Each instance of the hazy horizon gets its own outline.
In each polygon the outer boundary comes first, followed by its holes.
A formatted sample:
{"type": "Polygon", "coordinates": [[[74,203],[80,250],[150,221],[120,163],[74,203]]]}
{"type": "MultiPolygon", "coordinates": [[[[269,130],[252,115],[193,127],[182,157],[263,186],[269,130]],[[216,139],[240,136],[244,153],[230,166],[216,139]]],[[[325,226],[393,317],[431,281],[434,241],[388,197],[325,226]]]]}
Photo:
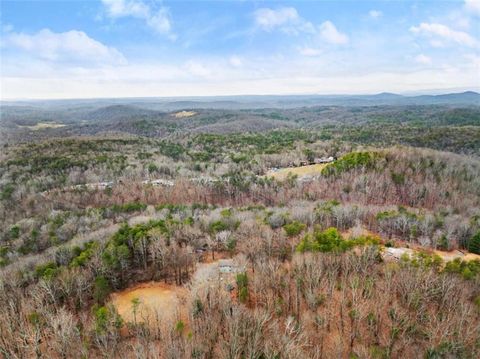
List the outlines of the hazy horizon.
{"type": "Polygon", "coordinates": [[[173,100],[189,100],[193,101],[197,100],[236,99],[257,98],[270,97],[274,98],[303,97],[321,97],[328,98],[341,97],[346,98],[351,97],[372,96],[376,96],[384,94],[398,95],[407,98],[421,96],[435,96],[461,94],[469,92],[480,94],[480,88],[467,88],[463,89],[427,90],[421,90],[409,92],[399,93],[385,91],[370,93],[319,93],[279,94],[274,93],[260,94],[217,95],[200,95],[184,96],[180,95],[176,96],[135,96],[113,97],[82,97],[72,98],[68,97],[62,98],[8,98],[0,99],[0,102],[33,102],[66,101],[106,101],[111,100],[115,101],[128,100],[160,100],[164,101],[173,100]]]}

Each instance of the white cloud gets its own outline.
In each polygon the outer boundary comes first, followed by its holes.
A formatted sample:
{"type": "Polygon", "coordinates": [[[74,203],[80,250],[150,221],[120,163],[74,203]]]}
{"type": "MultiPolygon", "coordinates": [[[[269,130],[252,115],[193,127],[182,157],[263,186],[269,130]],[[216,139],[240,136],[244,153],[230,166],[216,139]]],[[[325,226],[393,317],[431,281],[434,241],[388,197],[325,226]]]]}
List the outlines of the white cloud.
{"type": "Polygon", "coordinates": [[[275,10],[268,8],[263,8],[257,9],[254,13],[255,23],[261,28],[265,30],[270,31],[278,27],[286,25],[297,24],[302,21],[296,9],[292,7],[283,7],[275,10]]]}
{"type": "MultiPolygon", "coordinates": [[[[480,70],[480,56],[477,54],[468,54],[464,56],[467,61],[474,67],[477,69],[477,75],[478,74],[480,70]]],[[[480,78],[480,75],[478,75],[476,76],[480,78]]]]}
{"type": "Polygon", "coordinates": [[[171,39],[175,39],[175,37],[171,32],[172,28],[170,15],[168,9],[162,6],[155,8],[140,0],[102,0],[103,5],[104,4],[107,16],[112,18],[131,17],[144,20],[148,26],[158,33],[168,35],[171,39]]]}
{"type": "Polygon", "coordinates": [[[432,62],[431,58],[423,54],[419,54],[414,58],[415,62],[420,63],[418,64],[428,65],[432,63],[432,62]]]}
{"type": "Polygon", "coordinates": [[[243,64],[243,60],[239,57],[234,55],[229,58],[229,63],[234,67],[241,67],[243,64]]]}
{"type": "Polygon", "coordinates": [[[284,7],[276,10],[268,8],[257,9],[254,13],[255,23],[260,29],[267,31],[272,31],[278,29],[286,33],[297,35],[301,33],[305,34],[316,35],[321,39],[331,44],[335,44],[340,45],[345,44],[349,41],[348,36],[338,31],[334,24],[330,21],[324,21],[320,26],[315,26],[310,22],[301,17],[295,8],[291,7],[284,7]]]}
{"type": "Polygon", "coordinates": [[[256,10],[253,14],[256,26],[261,29],[269,32],[277,29],[288,34],[292,34],[297,35],[301,33],[315,33],[315,28],[312,23],[308,22],[300,16],[295,8],[291,7],[283,7],[276,10],[268,8],[261,8],[256,10]]]}
{"type": "Polygon", "coordinates": [[[102,0],[102,2],[106,8],[107,15],[114,18],[130,16],[140,18],[146,18],[150,16],[150,8],[146,4],[141,1],[133,0],[102,0]]]}
{"type": "Polygon", "coordinates": [[[171,29],[171,23],[168,11],[166,8],[161,8],[154,14],[146,19],[148,25],[152,28],[159,33],[166,34],[170,33],[171,29]]]}
{"type": "MultiPolygon", "coordinates": [[[[329,94],[373,93],[385,91],[394,92],[416,91],[427,89],[478,88],[478,68],[467,64],[445,68],[426,67],[422,69],[410,69],[402,71],[383,71],[376,69],[363,73],[333,73],[329,71],[319,71],[318,63],[306,63],[302,66],[290,66],[287,72],[286,68],[270,69],[264,73],[245,71],[228,71],[228,67],[223,67],[217,63],[210,63],[208,68],[196,60],[191,62],[189,68],[203,68],[216,76],[205,77],[193,76],[184,65],[171,65],[159,63],[131,65],[101,69],[68,69],[67,73],[54,68],[37,76],[8,74],[1,78],[0,88],[3,99],[26,98],[74,98],[119,97],[176,96],[266,94],[295,94],[318,93],[329,94]]],[[[257,62],[254,68],[258,69],[262,66],[257,62]]]]}
{"type": "MultiPolygon", "coordinates": [[[[445,25],[436,23],[421,23],[418,27],[412,26],[410,29],[411,32],[417,34],[424,35],[431,38],[438,37],[444,40],[457,43],[464,46],[470,47],[474,47],[478,46],[478,41],[473,37],[467,33],[462,31],[457,31],[452,29],[445,25]]],[[[439,43],[437,39],[433,39],[434,43],[439,43]]]]}
{"type": "Polygon", "coordinates": [[[333,23],[329,21],[325,21],[320,25],[319,30],[320,35],[322,39],[329,43],[334,44],[344,44],[348,43],[349,39],[348,36],[338,31],[334,24],[333,23]]]}
{"type": "Polygon", "coordinates": [[[466,10],[470,12],[475,15],[480,16],[480,0],[465,0],[465,6],[466,10]]]}
{"type": "Polygon", "coordinates": [[[3,46],[9,49],[19,50],[25,52],[30,56],[57,62],[67,62],[75,64],[90,63],[115,64],[125,64],[126,60],[122,54],[113,47],[109,47],[94,39],[89,37],[85,32],[74,30],[61,33],[55,33],[48,29],[42,29],[38,33],[32,34],[10,32],[4,35],[3,46]]]}
{"type": "Polygon", "coordinates": [[[211,73],[210,69],[201,63],[193,60],[187,62],[184,66],[185,70],[190,74],[197,77],[208,77],[211,73]]]}
{"type": "MultiPolygon", "coordinates": [[[[222,55],[192,58],[187,61],[172,60],[166,63],[158,59],[137,61],[131,60],[129,64],[121,65],[87,66],[76,67],[66,64],[14,56],[7,51],[2,59],[2,77],[0,83],[0,90],[2,98],[44,98],[178,96],[209,95],[335,93],[361,93],[415,91],[424,89],[461,88],[478,88],[479,79],[478,54],[470,50],[471,56],[442,56],[439,66],[413,66],[409,63],[394,64],[390,62],[385,65],[373,61],[371,57],[364,58],[358,53],[339,54],[329,48],[309,47],[305,44],[303,49],[297,48],[282,57],[278,54],[261,55],[233,54],[226,57],[222,55]],[[300,50],[309,55],[320,54],[314,58],[299,55],[300,50]],[[240,58],[243,66],[238,67],[232,66],[232,59],[234,64],[240,58]]],[[[418,51],[409,61],[413,63],[418,51]]]]}
{"type": "Polygon", "coordinates": [[[382,16],[384,14],[380,11],[376,10],[370,10],[369,12],[369,16],[372,18],[376,19],[382,16]]]}
{"type": "MultiPolygon", "coordinates": [[[[471,61],[472,64],[477,67],[480,67],[480,54],[469,54],[465,55],[465,58],[471,61]]],[[[480,74],[479,75],[480,77],[480,74]]]]}
{"type": "Polygon", "coordinates": [[[441,48],[445,47],[445,45],[442,41],[438,40],[432,40],[434,39],[430,40],[430,45],[433,47],[437,48],[441,48]]]}
{"type": "Polygon", "coordinates": [[[300,54],[304,56],[313,57],[317,56],[321,54],[321,50],[314,48],[308,47],[304,47],[299,49],[300,54]]]}

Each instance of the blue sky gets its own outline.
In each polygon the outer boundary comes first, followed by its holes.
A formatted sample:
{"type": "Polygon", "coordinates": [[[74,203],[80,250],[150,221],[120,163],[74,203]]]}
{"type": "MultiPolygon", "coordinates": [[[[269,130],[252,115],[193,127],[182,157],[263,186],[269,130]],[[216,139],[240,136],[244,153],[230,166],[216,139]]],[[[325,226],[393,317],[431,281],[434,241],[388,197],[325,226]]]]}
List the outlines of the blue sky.
{"type": "Polygon", "coordinates": [[[480,84],[480,0],[424,1],[182,1],[128,0],[74,1],[5,1],[1,2],[0,23],[0,56],[1,98],[67,98],[270,94],[340,94],[390,92],[410,93],[432,90],[440,91],[478,89],[480,84]]]}

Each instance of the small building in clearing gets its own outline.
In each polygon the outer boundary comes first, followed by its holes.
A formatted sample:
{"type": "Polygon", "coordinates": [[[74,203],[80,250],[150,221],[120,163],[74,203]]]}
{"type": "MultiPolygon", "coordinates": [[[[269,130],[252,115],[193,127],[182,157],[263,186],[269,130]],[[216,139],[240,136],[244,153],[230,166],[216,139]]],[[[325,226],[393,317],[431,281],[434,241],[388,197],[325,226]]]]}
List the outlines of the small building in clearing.
{"type": "Polygon", "coordinates": [[[219,260],[218,264],[220,274],[221,273],[232,273],[235,271],[235,267],[232,260],[224,259],[220,260],[219,260]]]}
{"type": "Polygon", "coordinates": [[[319,164],[330,163],[334,161],[336,159],[332,156],[327,157],[315,158],[314,161],[315,164],[319,164]]]}

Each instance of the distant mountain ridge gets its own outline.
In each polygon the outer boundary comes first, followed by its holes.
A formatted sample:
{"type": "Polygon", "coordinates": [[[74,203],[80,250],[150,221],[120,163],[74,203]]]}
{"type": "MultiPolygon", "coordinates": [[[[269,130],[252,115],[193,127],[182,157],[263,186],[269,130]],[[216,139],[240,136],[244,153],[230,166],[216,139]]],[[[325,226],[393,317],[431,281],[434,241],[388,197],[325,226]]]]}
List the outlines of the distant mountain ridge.
{"type": "Polygon", "coordinates": [[[257,95],[213,97],[194,97],[171,99],[153,98],[131,99],[124,99],[129,103],[136,106],[153,110],[170,111],[185,109],[234,109],[287,108],[322,106],[377,106],[432,105],[437,105],[480,106],[480,94],[473,91],[467,91],[460,93],[453,93],[437,95],[429,95],[407,96],[386,92],[370,95],[257,95]]]}
{"type": "Polygon", "coordinates": [[[436,95],[424,95],[413,97],[413,99],[423,101],[430,101],[434,103],[442,104],[457,103],[472,103],[480,106],[480,94],[476,92],[472,91],[467,91],[460,93],[455,93],[436,95]]]}
{"type": "Polygon", "coordinates": [[[321,106],[375,106],[432,105],[445,105],[480,106],[480,94],[473,91],[432,95],[424,95],[408,96],[386,92],[369,95],[255,95],[229,96],[187,97],[165,98],[152,97],[148,98],[89,99],[67,100],[6,101],[0,102],[2,107],[17,106],[31,106],[44,109],[55,108],[67,108],[71,109],[76,107],[91,106],[96,107],[100,112],[105,111],[128,117],[129,114],[141,112],[145,115],[152,115],[151,111],[172,111],[186,109],[247,109],[270,108],[287,108],[321,106]]]}

